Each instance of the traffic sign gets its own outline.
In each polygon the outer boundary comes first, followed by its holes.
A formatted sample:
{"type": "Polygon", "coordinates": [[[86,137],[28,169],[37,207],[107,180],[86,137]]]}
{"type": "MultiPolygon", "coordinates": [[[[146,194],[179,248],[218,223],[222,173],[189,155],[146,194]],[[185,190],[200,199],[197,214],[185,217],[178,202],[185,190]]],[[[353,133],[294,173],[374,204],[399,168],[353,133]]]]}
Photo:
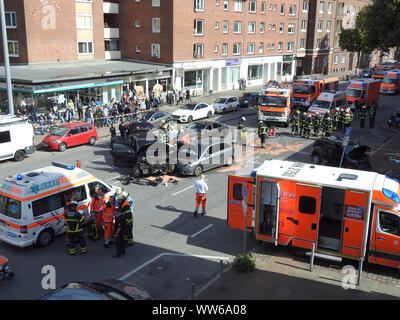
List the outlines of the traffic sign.
{"type": "Polygon", "coordinates": [[[347,127],[345,131],[345,135],[343,136],[347,137],[350,137],[352,129],[351,127],[347,127]]]}

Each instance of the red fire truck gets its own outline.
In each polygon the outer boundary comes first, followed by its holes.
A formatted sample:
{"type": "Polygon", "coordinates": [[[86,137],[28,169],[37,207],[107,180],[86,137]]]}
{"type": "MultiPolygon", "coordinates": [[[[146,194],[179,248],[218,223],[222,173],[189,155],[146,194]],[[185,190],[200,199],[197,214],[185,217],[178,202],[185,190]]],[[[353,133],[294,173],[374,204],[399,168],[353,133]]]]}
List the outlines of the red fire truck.
{"type": "Polygon", "coordinates": [[[380,92],[380,86],[381,82],[379,80],[370,78],[366,78],[364,79],[352,80],[347,83],[346,96],[348,105],[353,109],[358,100],[362,105],[366,105],[368,107],[372,105],[377,105],[379,100],[380,92]]]}

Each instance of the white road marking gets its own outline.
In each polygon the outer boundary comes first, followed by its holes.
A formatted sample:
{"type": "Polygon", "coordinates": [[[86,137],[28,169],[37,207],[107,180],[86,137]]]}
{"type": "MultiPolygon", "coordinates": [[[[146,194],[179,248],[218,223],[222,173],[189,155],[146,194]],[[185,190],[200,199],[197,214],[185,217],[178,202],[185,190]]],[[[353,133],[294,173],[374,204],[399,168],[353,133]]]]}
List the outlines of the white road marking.
{"type": "Polygon", "coordinates": [[[119,175],[114,177],[113,177],[106,180],[107,181],[109,181],[116,180],[116,179],[121,177],[121,175],[119,175]]]}
{"type": "Polygon", "coordinates": [[[182,254],[176,253],[162,253],[141,265],[136,268],[118,279],[118,280],[123,281],[134,274],[135,273],[139,271],[153,262],[164,256],[176,256],[189,257],[193,257],[207,259],[225,260],[229,260],[231,258],[227,257],[214,256],[200,255],[184,254],[183,252],[182,254]]]}
{"type": "Polygon", "coordinates": [[[195,237],[204,231],[208,229],[214,225],[212,224],[211,224],[207,226],[194,234],[190,236],[190,238],[194,238],[195,237]]]}
{"type": "Polygon", "coordinates": [[[195,186],[193,185],[191,186],[190,186],[173,194],[171,195],[174,196],[183,192],[195,186]]]}
{"type": "Polygon", "coordinates": [[[104,160],[104,157],[100,158],[99,158],[84,162],[82,163],[85,164],[86,164],[97,161],[104,160]]]}

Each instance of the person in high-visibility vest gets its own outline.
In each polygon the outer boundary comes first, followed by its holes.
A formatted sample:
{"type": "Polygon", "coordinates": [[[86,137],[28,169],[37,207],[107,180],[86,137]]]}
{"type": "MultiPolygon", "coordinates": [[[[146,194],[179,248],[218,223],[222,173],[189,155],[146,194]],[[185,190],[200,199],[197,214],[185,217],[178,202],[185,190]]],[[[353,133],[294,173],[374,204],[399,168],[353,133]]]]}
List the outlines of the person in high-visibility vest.
{"type": "Polygon", "coordinates": [[[360,128],[364,128],[366,116],[367,114],[366,106],[364,104],[361,108],[360,113],[360,128]]]}
{"type": "Polygon", "coordinates": [[[298,110],[297,109],[293,115],[292,115],[290,120],[291,126],[291,135],[298,135],[300,122],[300,111],[298,110]]]}
{"type": "Polygon", "coordinates": [[[339,116],[338,127],[339,130],[343,129],[344,125],[345,117],[345,111],[342,107],[340,110],[339,116]]]}
{"type": "Polygon", "coordinates": [[[238,140],[239,144],[244,144],[246,140],[247,134],[246,129],[244,124],[246,119],[245,117],[241,117],[237,125],[237,129],[239,130],[238,135],[238,140]]]}
{"type": "Polygon", "coordinates": [[[104,246],[109,249],[111,240],[114,222],[115,212],[116,211],[115,204],[114,196],[113,195],[109,197],[108,201],[103,204],[102,211],[104,230],[104,246]]]}
{"type": "Polygon", "coordinates": [[[83,226],[84,216],[82,211],[77,210],[78,203],[75,201],[71,201],[68,209],[64,214],[65,220],[67,224],[67,228],[69,239],[69,245],[70,251],[71,256],[76,254],[75,242],[77,241],[80,243],[81,251],[84,254],[88,252],[88,251],[83,233],[83,226]]]}
{"type": "Polygon", "coordinates": [[[304,119],[304,129],[302,137],[307,138],[308,140],[311,131],[312,125],[312,119],[311,114],[309,114],[306,117],[305,121],[304,119]]]}
{"type": "Polygon", "coordinates": [[[300,129],[299,132],[299,136],[304,137],[305,133],[305,127],[306,123],[305,122],[307,118],[307,114],[308,113],[304,112],[300,115],[299,125],[300,129]]]}
{"type": "Polygon", "coordinates": [[[337,130],[339,125],[340,119],[340,111],[339,107],[336,107],[335,111],[332,117],[332,128],[333,130],[337,130]]]}
{"type": "Polygon", "coordinates": [[[268,128],[267,127],[263,121],[259,121],[258,135],[261,141],[261,148],[265,148],[266,146],[267,132],[268,128]]]}
{"type": "Polygon", "coordinates": [[[353,120],[353,114],[350,109],[351,108],[346,108],[344,116],[344,125],[343,132],[345,132],[346,128],[351,127],[351,124],[353,120]]]}
{"type": "Polygon", "coordinates": [[[94,195],[91,200],[90,210],[91,214],[94,214],[96,221],[97,232],[99,233],[103,226],[102,209],[104,202],[104,196],[100,187],[96,186],[94,190],[94,195]]]}
{"type": "Polygon", "coordinates": [[[125,243],[129,246],[133,245],[133,218],[132,205],[128,200],[129,194],[125,191],[124,191],[118,195],[118,210],[123,213],[126,223],[126,228],[124,236],[125,243]]]}
{"type": "Polygon", "coordinates": [[[318,137],[320,134],[320,128],[322,123],[322,119],[318,111],[316,114],[316,115],[312,121],[313,130],[314,132],[314,136],[318,137]]]}
{"type": "Polygon", "coordinates": [[[323,127],[323,136],[326,137],[330,137],[332,132],[332,125],[331,116],[330,118],[329,114],[325,114],[327,115],[325,116],[322,123],[323,127]]]}

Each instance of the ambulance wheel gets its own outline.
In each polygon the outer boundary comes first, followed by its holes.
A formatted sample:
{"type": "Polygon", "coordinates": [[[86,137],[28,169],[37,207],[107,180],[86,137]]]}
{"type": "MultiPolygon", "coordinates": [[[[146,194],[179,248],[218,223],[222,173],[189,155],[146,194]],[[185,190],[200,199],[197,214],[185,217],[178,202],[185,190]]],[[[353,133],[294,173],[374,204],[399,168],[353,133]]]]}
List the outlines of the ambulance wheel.
{"type": "Polygon", "coordinates": [[[63,152],[67,149],[67,145],[64,143],[60,143],[58,149],[60,152],[63,152]]]}
{"type": "Polygon", "coordinates": [[[15,161],[22,161],[25,157],[25,152],[23,150],[20,150],[16,151],[16,152],[14,156],[15,161]]]}
{"type": "Polygon", "coordinates": [[[203,173],[203,167],[200,165],[199,165],[195,168],[194,172],[194,176],[198,177],[199,176],[203,173]]]}
{"type": "Polygon", "coordinates": [[[54,232],[50,229],[45,229],[38,235],[37,242],[38,246],[44,248],[42,247],[46,247],[52,243],[54,239],[54,232]]]}
{"type": "Polygon", "coordinates": [[[96,142],[96,138],[95,137],[91,137],[89,140],[89,145],[94,145],[96,142]]]}
{"type": "Polygon", "coordinates": [[[229,156],[226,162],[226,166],[231,166],[233,163],[233,157],[231,156],[229,156]]]}

